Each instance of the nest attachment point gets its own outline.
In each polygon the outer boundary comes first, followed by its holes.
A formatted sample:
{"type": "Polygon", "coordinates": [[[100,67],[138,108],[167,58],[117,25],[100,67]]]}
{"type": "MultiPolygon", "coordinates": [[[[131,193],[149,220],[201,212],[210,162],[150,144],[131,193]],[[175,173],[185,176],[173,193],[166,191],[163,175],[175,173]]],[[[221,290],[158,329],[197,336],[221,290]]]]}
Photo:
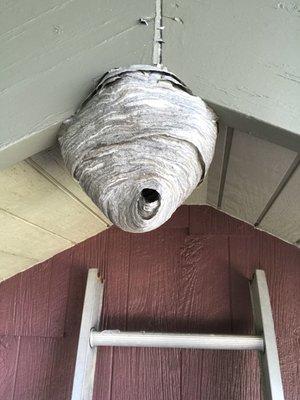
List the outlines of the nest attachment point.
{"type": "Polygon", "coordinates": [[[213,156],[217,131],[215,114],[200,98],[193,95],[180,79],[165,69],[144,65],[109,70],[100,80],[97,86],[75,114],[63,123],[60,132],[59,141],[64,162],[71,173],[91,199],[111,221],[125,231],[142,232],[153,230],[164,223],[202,181],[208,170],[213,156]]]}

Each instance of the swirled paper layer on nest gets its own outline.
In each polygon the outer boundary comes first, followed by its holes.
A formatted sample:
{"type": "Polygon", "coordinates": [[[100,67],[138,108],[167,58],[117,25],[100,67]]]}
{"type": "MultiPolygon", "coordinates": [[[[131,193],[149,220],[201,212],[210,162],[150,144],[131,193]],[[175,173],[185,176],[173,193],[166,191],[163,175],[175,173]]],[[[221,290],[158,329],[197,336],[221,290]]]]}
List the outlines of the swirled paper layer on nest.
{"type": "Polygon", "coordinates": [[[150,66],[134,66],[127,69],[112,70],[101,79],[96,89],[83,104],[80,110],[63,124],[59,140],[63,157],[68,169],[93,201],[112,222],[124,230],[132,232],[143,232],[152,230],[163,224],[184,201],[202,180],[208,169],[213,156],[217,128],[215,115],[201,99],[192,95],[182,82],[169,72],[150,66]]]}

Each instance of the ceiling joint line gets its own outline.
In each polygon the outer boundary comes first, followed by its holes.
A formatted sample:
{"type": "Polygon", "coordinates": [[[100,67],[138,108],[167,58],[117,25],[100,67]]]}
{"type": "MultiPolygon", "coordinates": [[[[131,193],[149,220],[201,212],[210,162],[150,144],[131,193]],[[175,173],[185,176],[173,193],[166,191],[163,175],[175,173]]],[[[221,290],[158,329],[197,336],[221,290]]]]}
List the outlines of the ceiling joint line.
{"type": "Polygon", "coordinates": [[[30,158],[24,161],[33,168],[41,175],[53,185],[59,189],[66,194],[66,195],[79,204],[84,208],[91,214],[99,220],[108,228],[110,225],[85,204],[75,195],[69,190],[64,186],[61,184],[51,175],[38,164],[30,158]]]}
{"type": "Polygon", "coordinates": [[[274,203],[285,187],[294,173],[298,167],[300,163],[300,154],[298,154],[293,161],[290,166],[281,180],[279,184],[271,196],[266,205],[262,211],[254,225],[255,227],[259,226],[262,221],[267,214],[274,203]]]}
{"type": "Polygon", "coordinates": [[[226,132],[226,136],[225,147],[222,162],[222,167],[220,181],[218,195],[217,208],[221,208],[222,204],[225,185],[230,154],[232,142],[233,137],[234,129],[228,126],[226,132]]]}
{"type": "Polygon", "coordinates": [[[11,218],[24,222],[25,224],[41,230],[49,234],[50,235],[56,236],[56,237],[64,240],[74,245],[77,243],[74,241],[55,232],[41,226],[24,218],[9,211],[5,209],[1,208],[0,207],[0,212],[2,212],[10,216],[11,218]]]}

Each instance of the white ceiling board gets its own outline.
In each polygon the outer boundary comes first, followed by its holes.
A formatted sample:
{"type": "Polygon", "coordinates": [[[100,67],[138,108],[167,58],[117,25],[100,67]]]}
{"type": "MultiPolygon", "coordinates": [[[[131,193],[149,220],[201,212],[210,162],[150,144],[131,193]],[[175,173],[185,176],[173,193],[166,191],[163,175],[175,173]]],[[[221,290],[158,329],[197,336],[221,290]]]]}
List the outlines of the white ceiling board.
{"type": "Polygon", "coordinates": [[[298,167],[282,191],[279,195],[266,215],[263,219],[259,226],[259,228],[267,231],[289,242],[300,244],[299,239],[300,241],[300,167],[298,167]]]}
{"type": "Polygon", "coordinates": [[[24,224],[28,222],[69,241],[74,244],[98,233],[107,227],[107,226],[99,217],[92,213],[85,207],[76,201],[52,182],[46,178],[25,161],[0,172],[0,208],[11,214],[24,220],[24,224]]]}
{"type": "Polygon", "coordinates": [[[296,153],[284,148],[245,133],[234,130],[226,176],[221,209],[227,213],[233,215],[238,218],[254,224],[259,217],[265,206],[276,189],[291,164],[296,157],[296,153]]]}
{"type": "Polygon", "coordinates": [[[299,14],[300,6],[299,1],[281,3],[271,0],[234,0],[229,2],[225,0],[206,0],[202,1],[192,0],[164,0],[163,5],[163,24],[165,28],[163,32],[163,63],[171,70],[180,76],[192,89],[197,94],[216,106],[224,118],[224,123],[228,124],[228,116],[236,115],[235,124],[232,118],[230,125],[238,128],[241,114],[253,132],[264,134],[264,128],[269,126],[267,134],[271,141],[273,136],[277,141],[279,129],[283,131],[281,137],[284,143],[287,131],[300,135],[300,84],[300,59],[299,54],[300,32],[299,14]]]}
{"type": "Polygon", "coordinates": [[[53,149],[48,152],[36,155],[35,160],[26,160],[0,172],[0,281],[9,277],[51,257],[56,254],[106,229],[108,224],[104,217],[82,191],[65,170],[57,149],[53,149]]]}
{"type": "Polygon", "coordinates": [[[50,257],[72,246],[74,244],[68,240],[46,231],[17,217],[0,209],[0,279],[6,278],[29,267],[50,257]]]}
{"type": "Polygon", "coordinates": [[[133,64],[151,63],[154,27],[153,19],[147,25],[139,23],[140,17],[154,17],[155,1],[136,0],[122,3],[118,0],[88,0],[84,3],[80,0],[67,1],[63,0],[32,0],[26,4],[20,1],[8,0],[1,8],[0,25],[1,29],[0,44],[1,63],[0,72],[1,77],[0,90],[0,146],[10,146],[18,142],[14,155],[14,162],[21,160],[37,151],[44,149],[49,145],[49,140],[44,133],[61,122],[65,118],[72,114],[94,86],[94,81],[111,68],[133,64]],[[25,139],[39,145],[28,155],[28,145],[23,141],[20,147],[20,140],[25,139]],[[39,141],[35,135],[40,135],[39,141]]]}
{"type": "Polygon", "coordinates": [[[208,182],[206,177],[203,182],[198,186],[188,198],[185,202],[186,205],[197,205],[207,204],[207,184],[208,182]]]}
{"type": "Polygon", "coordinates": [[[52,177],[57,184],[74,196],[74,200],[78,199],[77,200],[85,207],[102,219],[105,224],[110,225],[110,222],[99,209],[85,193],[81,188],[79,184],[75,181],[67,170],[65,166],[58,146],[55,146],[39,153],[31,157],[31,160],[35,163],[40,167],[41,172],[45,171],[44,172],[52,177]]]}
{"type": "Polygon", "coordinates": [[[13,276],[25,270],[33,265],[37,264],[39,260],[29,257],[22,255],[9,253],[5,253],[5,252],[0,250],[0,260],[1,264],[0,273],[0,282],[13,276]]]}

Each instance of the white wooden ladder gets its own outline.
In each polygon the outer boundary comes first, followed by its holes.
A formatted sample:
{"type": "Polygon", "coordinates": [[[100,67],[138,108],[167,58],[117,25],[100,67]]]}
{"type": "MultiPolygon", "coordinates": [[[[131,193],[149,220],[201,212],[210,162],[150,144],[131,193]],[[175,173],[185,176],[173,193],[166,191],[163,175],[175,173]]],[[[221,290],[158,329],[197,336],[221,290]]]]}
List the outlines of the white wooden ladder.
{"type": "Polygon", "coordinates": [[[110,330],[98,331],[102,307],[103,291],[103,282],[98,276],[98,269],[90,269],[88,275],[83,309],[72,393],[72,400],[92,400],[97,350],[97,346],[149,347],[172,348],[182,348],[226,350],[257,350],[260,361],[264,400],[284,400],[278,354],[268,288],[264,271],[256,270],[249,286],[250,290],[254,320],[255,335],[192,334],[162,333],[130,332],[122,332],[118,330],[110,330]]]}

